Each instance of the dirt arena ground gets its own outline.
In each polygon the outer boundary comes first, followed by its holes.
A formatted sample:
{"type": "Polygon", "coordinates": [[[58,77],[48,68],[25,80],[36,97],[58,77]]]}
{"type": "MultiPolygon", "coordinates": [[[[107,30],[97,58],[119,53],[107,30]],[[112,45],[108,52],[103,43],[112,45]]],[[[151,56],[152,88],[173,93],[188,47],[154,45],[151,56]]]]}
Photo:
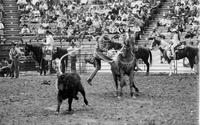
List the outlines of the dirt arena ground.
{"type": "Polygon", "coordinates": [[[74,111],[70,115],[66,110],[68,107],[68,102],[65,100],[61,107],[61,113],[57,115],[55,111],[57,103],[56,98],[57,93],[54,82],[56,80],[56,76],[40,76],[37,74],[24,74],[18,79],[0,78],[0,125],[78,125],[198,125],[198,77],[194,75],[189,75],[185,74],[179,75],[175,75],[170,77],[162,74],[158,74],[147,76],[140,74],[136,74],[135,81],[136,79],[136,85],[142,94],[136,98],[131,98],[129,92],[129,86],[124,86],[124,96],[119,100],[115,95],[115,88],[111,73],[98,73],[93,82],[93,86],[89,86],[85,81],[89,74],[82,74],[81,76],[86,93],[87,98],[89,102],[89,106],[84,105],[82,96],[79,93],[79,101],[74,100],[72,107],[74,111]],[[47,85],[41,84],[45,80],[51,80],[51,85],[47,85]]]}

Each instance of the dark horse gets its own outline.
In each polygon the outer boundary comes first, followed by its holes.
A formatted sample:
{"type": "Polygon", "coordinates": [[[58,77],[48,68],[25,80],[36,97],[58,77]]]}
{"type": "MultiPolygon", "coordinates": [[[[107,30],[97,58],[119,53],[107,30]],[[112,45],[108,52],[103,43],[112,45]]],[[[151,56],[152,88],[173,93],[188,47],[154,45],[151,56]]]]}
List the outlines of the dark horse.
{"type": "MultiPolygon", "coordinates": [[[[25,56],[29,55],[30,52],[34,53],[33,54],[33,59],[39,64],[40,70],[40,74],[41,76],[43,71],[44,71],[44,75],[46,75],[47,65],[48,63],[45,59],[44,61],[43,55],[42,46],[27,44],[26,42],[25,47],[25,56]]],[[[53,52],[52,59],[53,60],[57,58],[60,58],[65,54],[69,52],[65,49],[64,49],[57,47],[55,52],[53,52]]],[[[68,57],[67,55],[62,61],[61,64],[62,64],[61,67],[62,65],[61,69],[64,74],[65,72],[66,67],[67,69],[68,57]]]]}
{"type": "MultiPolygon", "coordinates": [[[[145,64],[146,64],[147,68],[146,74],[149,75],[149,68],[152,63],[152,54],[149,48],[141,46],[138,46],[137,49],[134,49],[132,50],[134,54],[135,52],[136,59],[142,59],[145,64]],[[149,61],[147,60],[150,59],[149,61]]],[[[114,42],[110,40],[108,42],[108,49],[112,49],[112,48],[116,50],[120,50],[122,48],[122,44],[120,43],[114,42]]],[[[90,59],[85,59],[85,61],[90,63],[91,64],[95,65],[92,60],[92,56],[90,59]]]]}
{"type": "Polygon", "coordinates": [[[122,89],[125,84],[126,84],[124,75],[125,76],[126,74],[129,78],[130,91],[130,95],[133,96],[133,86],[135,89],[137,95],[139,92],[138,88],[135,86],[134,82],[134,78],[136,62],[136,57],[134,53],[132,51],[132,44],[131,46],[130,42],[124,42],[124,45],[120,51],[120,53],[115,61],[110,63],[111,67],[111,69],[115,83],[116,89],[116,93],[119,98],[122,94],[122,89]],[[120,93],[118,90],[118,79],[120,82],[120,93]]]}
{"type": "MultiPolygon", "coordinates": [[[[172,59],[173,60],[177,60],[182,59],[186,57],[189,61],[191,69],[193,69],[193,67],[195,63],[195,59],[199,60],[198,59],[198,51],[199,51],[197,47],[194,47],[186,45],[185,47],[180,49],[176,48],[175,55],[176,53],[176,57],[177,58],[173,59],[168,56],[170,56],[169,54],[170,50],[167,49],[166,51],[165,49],[161,47],[164,44],[165,45],[170,43],[168,43],[163,41],[158,40],[154,40],[152,43],[151,47],[154,48],[156,45],[157,47],[158,45],[159,49],[163,55],[163,56],[168,63],[169,65],[170,63],[171,64],[172,59]]],[[[171,70],[170,71],[170,74],[168,75],[171,75],[171,70]]],[[[171,69],[171,65],[170,65],[170,68],[171,69]]],[[[167,45],[169,46],[171,45],[167,45]]]]}
{"type": "MultiPolygon", "coordinates": [[[[131,47],[133,48],[132,51],[135,55],[136,57],[136,59],[142,59],[145,64],[146,64],[147,68],[146,74],[149,75],[149,68],[152,63],[152,54],[149,48],[141,46],[137,46],[139,47],[131,47]],[[147,60],[150,59],[149,61],[147,60]]],[[[113,47],[113,49],[118,50],[122,48],[122,44],[120,43],[115,42],[111,41],[109,41],[108,44],[109,48],[108,46],[108,49],[112,49],[113,47]]],[[[130,42],[132,42],[131,40],[130,42]]]]}

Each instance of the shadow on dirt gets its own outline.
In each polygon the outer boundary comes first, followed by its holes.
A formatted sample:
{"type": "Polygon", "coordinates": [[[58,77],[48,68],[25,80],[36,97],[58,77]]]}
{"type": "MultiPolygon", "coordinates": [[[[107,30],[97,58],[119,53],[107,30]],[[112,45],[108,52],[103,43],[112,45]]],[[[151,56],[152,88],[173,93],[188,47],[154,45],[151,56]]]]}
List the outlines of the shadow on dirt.
{"type": "MultiPolygon", "coordinates": [[[[114,91],[110,91],[110,92],[94,93],[88,93],[88,96],[95,96],[95,98],[97,98],[106,100],[111,101],[119,101],[133,99],[131,100],[135,100],[146,101],[144,100],[148,101],[152,100],[154,97],[150,95],[148,95],[144,93],[140,92],[139,95],[135,96],[131,97],[129,92],[125,92],[124,90],[123,94],[120,99],[118,97],[117,99],[116,92],[114,91]]],[[[133,94],[135,95],[135,93],[133,94]]]]}

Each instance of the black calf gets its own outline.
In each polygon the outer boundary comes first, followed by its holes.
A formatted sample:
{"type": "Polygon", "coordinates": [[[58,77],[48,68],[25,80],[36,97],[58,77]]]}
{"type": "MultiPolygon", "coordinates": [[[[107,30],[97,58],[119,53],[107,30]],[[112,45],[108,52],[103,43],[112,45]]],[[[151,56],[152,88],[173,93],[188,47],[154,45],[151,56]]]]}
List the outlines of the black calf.
{"type": "Polygon", "coordinates": [[[79,91],[82,95],[84,99],[84,102],[87,106],[88,104],[88,102],[85,96],[85,91],[81,83],[81,79],[79,75],[76,73],[66,73],[64,74],[63,74],[59,76],[58,77],[58,86],[57,84],[58,90],[57,100],[58,104],[57,109],[56,111],[58,112],[60,111],[60,107],[62,103],[62,101],[68,98],[68,102],[69,106],[68,110],[71,111],[72,111],[71,105],[73,100],[73,98],[77,100],[78,99],[77,95],[79,91]]]}

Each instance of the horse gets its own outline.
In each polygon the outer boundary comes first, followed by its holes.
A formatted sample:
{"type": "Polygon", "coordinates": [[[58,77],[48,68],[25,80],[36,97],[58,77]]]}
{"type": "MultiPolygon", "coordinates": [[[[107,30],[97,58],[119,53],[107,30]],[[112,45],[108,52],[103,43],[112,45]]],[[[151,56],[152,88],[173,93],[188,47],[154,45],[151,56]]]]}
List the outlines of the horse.
{"type": "MultiPolygon", "coordinates": [[[[139,47],[136,47],[136,49],[131,50],[135,53],[136,59],[142,59],[145,64],[146,64],[147,68],[146,75],[150,75],[149,74],[150,65],[152,64],[152,54],[150,49],[146,47],[141,46],[137,46],[139,47]]],[[[119,50],[122,48],[122,44],[120,43],[115,42],[111,41],[108,41],[108,49],[112,49],[119,50]]],[[[95,66],[93,59],[94,57],[92,56],[90,57],[85,59],[85,62],[88,63],[89,63],[95,66]]]]}
{"type": "MultiPolygon", "coordinates": [[[[149,69],[151,68],[149,68],[152,63],[152,54],[150,49],[146,47],[140,46],[136,46],[138,47],[133,47],[132,52],[135,53],[136,59],[139,60],[137,59],[142,59],[145,64],[146,64],[147,68],[146,75],[149,75],[149,69]]],[[[122,44],[120,43],[114,42],[110,40],[108,42],[108,47],[109,51],[111,49],[120,50],[122,48],[122,44]]]]}
{"type": "MultiPolygon", "coordinates": [[[[57,46],[55,52],[53,52],[52,59],[53,60],[57,59],[55,58],[60,58],[64,55],[68,53],[67,49],[62,48],[58,47],[57,46]]],[[[68,62],[68,56],[65,56],[61,62],[61,70],[64,74],[66,70],[67,70],[68,62]]]]}
{"type": "Polygon", "coordinates": [[[186,57],[189,61],[191,69],[193,69],[193,67],[195,63],[195,59],[199,60],[198,59],[198,51],[199,51],[197,47],[194,47],[187,45],[186,44],[184,48],[178,48],[180,45],[174,49],[176,50],[175,53],[175,59],[174,58],[170,58],[170,48],[169,50],[170,46],[170,43],[168,43],[164,41],[158,40],[154,40],[151,44],[152,49],[154,49],[156,45],[157,47],[158,45],[159,49],[163,55],[164,59],[168,62],[169,65],[170,63],[170,71],[169,75],[170,77],[172,73],[171,72],[172,66],[171,61],[173,60],[178,60],[182,59],[186,57]],[[163,45],[167,45],[168,47],[168,49],[163,48],[163,45]]]}
{"type": "MultiPolygon", "coordinates": [[[[44,71],[44,75],[46,75],[46,72],[48,63],[43,57],[43,55],[42,46],[27,44],[26,42],[25,47],[25,56],[28,56],[31,51],[33,54],[33,59],[39,64],[40,68],[40,74],[41,76],[43,71],[44,71]]],[[[65,49],[57,47],[53,53],[52,56],[52,60],[55,60],[56,58],[60,58],[65,54],[69,52],[65,49]]],[[[68,56],[67,56],[62,60],[61,65],[62,63],[61,68],[61,69],[64,74],[67,67],[68,61],[68,56]]]]}
{"type": "Polygon", "coordinates": [[[110,62],[112,74],[115,82],[116,92],[117,97],[120,98],[122,95],[123,94],[122,91],[123,86],[126,84],[125,81],[125,76],[126,74],[129,78],[130,92],[131,98],[133,95],[133,86],[136,92],[136,96],[137,94],[138,96],[139,90],[135,85],[134,82],[134,78],[136,62],[136,57],[134,53],[132,51],[132,44],[131,46],[130,42],[124,42],[124,45],[120,51],[120,52],[117,57],[115,61],[114,59],[114,62],[110,62]],[[120,93],[118,90],[118,81],[120,81],[120,93]]]}
{"type": "Polygon", "coordinates": [[[48,68],[47,67],[48,63],[45,59],[44,61],[42,47],[40,46],[33,45],[25,43],[25,48],[24,46],[25,52],[25,56],[28,56],[30,53],[31,52],[34,54],[32,55],[33,59],[39,64],[40,75],[42,75],[43,71],[45,76],[46,74],[46,72],[48,68]]]}

